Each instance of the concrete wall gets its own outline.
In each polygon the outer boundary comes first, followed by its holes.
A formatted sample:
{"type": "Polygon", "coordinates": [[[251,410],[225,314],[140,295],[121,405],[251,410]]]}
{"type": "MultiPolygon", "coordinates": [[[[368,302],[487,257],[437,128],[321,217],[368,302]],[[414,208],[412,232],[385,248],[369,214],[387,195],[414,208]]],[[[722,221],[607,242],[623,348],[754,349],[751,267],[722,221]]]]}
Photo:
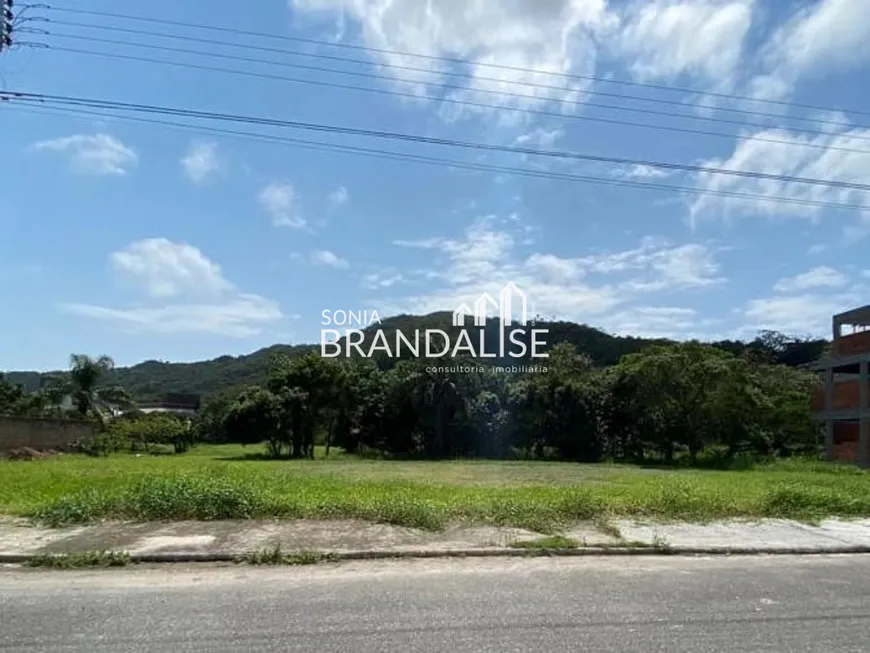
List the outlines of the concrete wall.
{"type": "Polygon", "coordinates": [[[93,431],[93,425],[89,423],[65,420],[37,419],[0,416],[0,452],[26,447],[38,450],[65,450],[74,442],[90,435],[93,431]]]}

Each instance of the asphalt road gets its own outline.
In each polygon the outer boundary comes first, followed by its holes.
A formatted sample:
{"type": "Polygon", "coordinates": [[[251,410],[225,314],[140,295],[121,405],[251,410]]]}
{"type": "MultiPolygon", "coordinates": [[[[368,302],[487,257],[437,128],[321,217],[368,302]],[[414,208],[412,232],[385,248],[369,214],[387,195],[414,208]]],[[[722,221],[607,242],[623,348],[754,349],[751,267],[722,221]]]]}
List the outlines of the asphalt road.
{"type": "Polygon", "coordinates": [[[299,568],[216,568],[172,567],[92,572],[0,571],[0,651],[7,653],[151,653],[162,652],[257,653],[313,651],[319,653],[420,652],[577,653],[583,651],[623,653],[802,652],[839,653],[866,651],[870,648],[870,556],[813,556],[809,557],[699,558],[637,558],[512,559],[359,563],[299,568]]]}

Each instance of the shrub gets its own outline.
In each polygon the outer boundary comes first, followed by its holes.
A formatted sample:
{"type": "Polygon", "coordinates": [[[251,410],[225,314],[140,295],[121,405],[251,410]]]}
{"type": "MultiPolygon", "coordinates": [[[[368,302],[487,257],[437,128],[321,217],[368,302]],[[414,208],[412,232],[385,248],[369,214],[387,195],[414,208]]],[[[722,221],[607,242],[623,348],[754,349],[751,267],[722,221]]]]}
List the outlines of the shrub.
{"type": "Polygon", "coordinates": [[[70,448],[74,453],[82,453],[87,455],[96,457],[101,456],[106,456],[119,451],[129,450],[130,447],[129,440],[125,434],[111,429],[95,432],[91,435],[73,443],[70,448]]]}
{"type": "Polygon", "coordinates": [[[176,453],[183,453],[189,450],[192,444],[192,432],[188,421],[170,414],[155,413],[150,414],[119,418],[110,424],[107,430],[120,440],[125,441],[127,450],[140,451],[151,451],[154,446],[165,445],[171,445],[176,453]]]}

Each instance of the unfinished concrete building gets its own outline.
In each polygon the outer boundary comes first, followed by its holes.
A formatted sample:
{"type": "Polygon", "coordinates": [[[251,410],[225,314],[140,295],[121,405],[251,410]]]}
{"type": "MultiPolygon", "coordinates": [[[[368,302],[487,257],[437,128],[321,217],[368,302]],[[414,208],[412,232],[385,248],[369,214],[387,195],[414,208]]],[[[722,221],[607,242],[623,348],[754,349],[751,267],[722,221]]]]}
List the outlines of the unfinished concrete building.
{"type": "Polygon", "coordinates": [[[828,460],[856,463],[865,467],[870,467],[870,376],[867,371],[870,366],[870,304],[833,316],[833,339],[830,354],[813,364],[812,368],[824,375],[824,386],[813,399],[813,409],[814,417],[825,424],[825,444],[828,460]]]}

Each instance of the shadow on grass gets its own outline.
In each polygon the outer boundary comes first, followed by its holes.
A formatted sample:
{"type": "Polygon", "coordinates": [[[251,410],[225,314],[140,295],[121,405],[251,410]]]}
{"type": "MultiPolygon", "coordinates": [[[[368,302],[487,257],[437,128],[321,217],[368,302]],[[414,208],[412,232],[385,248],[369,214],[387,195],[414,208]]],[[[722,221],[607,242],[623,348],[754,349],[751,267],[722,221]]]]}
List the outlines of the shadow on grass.
{"type": "MultiPolygon", "coordinates": [[[[329,456],[319,453],[313,460],[341,460],[383,462],[441,462],[445,463],[464,462],[513,462],[517,461],[536,462],[545,462],[531,458],[468,456],[442,457],[420,454],[355,453],[348,453],[336,447],[329,456]]],[[[286,455],[279,457],[274,457],[264,451],[260,451],[213,458],[216,460],[226,462],[312,460],[306,457],[294,458],[286,455]]]]}
{"type": "MultiPolygon", "coordinates": [[[[230,456],[215,457],[214,460],[225,462],[249,462],[262,461],[267,462],[284,461],[286,462],[298,460],[313,460],[306,457],[296,458],[286,455],[278,457],[271,456],[264,452],[252,452],[249,453],[230,456]]],[[[323,460],[326,458],[317,458],[314,460],[323,460]]]]}
{"type": "MultiPolygon", "coordinates": [[[[817,456],[796,454],[792,456],[761,456],[750,453],[737,453],[729,456],[723,449],[714,449],[701,452],[694,460],[683,450],[670,462],[660,457],[647,457],[640,460],[631,458],[602,460],[597,464],[617,466],[629,469],[665,472],[689,471],[728,472],[763,470],[792,471],[815,471],[829,473],[843,473],[842,466],[834,466],[817,456]]],[[[560,463],[569,467],[572,463],[595,464],[595,461],[580,461],[560,460],[551,456],[536,457],[514,450],[502,456],[471,455],[438,457],[419,452],[407,453],[387,453],[370,449],[348,452],[339,447],[332,447],[329,457],[325,455],[325,448],[321,445],[316,448],[316,461],[340,461],[424,463],[440,462],[445,464],[461,462],[498,463],[560,463]]],[[[251,450],[216,456],[214,460],[225,462],[237,462],[311,460],[308,458],[294,458],[288,455],[273,457],[264,448],[255,448],[251,450]]]]}

